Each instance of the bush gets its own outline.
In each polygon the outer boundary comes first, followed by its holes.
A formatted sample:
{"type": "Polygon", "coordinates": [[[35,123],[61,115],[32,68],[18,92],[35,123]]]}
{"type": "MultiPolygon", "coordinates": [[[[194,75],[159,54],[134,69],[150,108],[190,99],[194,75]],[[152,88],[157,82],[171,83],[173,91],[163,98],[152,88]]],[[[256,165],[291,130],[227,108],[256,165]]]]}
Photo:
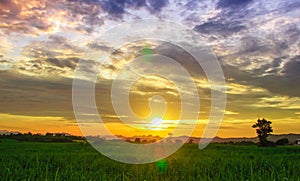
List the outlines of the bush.
{"type": "Polygon", "coordinates": [[[238,142],[235,144],[240,145],[255,145],[255,143],[251,141],[240,141],[242,142],[238,142]]]}
{"type": "Polygon", "coordinates": [[[267,141],[267,142],[263,144],[259,143],[258,144],[259,146],[266,147],[275,147],[276,145],[276,143],[272,141],[267,141]]]}
{"type": "Polygon", "coordinates": [[[276,141],[276,145],[284,145],[289,144],[289,142],[288,138],[284,138],[280,139],[276,141]]]}

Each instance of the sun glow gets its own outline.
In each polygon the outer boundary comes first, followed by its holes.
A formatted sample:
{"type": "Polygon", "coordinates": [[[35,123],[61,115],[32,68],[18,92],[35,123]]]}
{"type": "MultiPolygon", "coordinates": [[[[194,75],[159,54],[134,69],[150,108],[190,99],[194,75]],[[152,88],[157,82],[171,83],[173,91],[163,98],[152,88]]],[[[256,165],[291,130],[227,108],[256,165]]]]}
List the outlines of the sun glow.
{"type": "Polygon", "coordinates": [[[149,124],[146,124],[142,126],[146,129],[153,130],[160,130],[162,129],[163,119],[158,117],[155,117],[151,119],[149,124]]]}

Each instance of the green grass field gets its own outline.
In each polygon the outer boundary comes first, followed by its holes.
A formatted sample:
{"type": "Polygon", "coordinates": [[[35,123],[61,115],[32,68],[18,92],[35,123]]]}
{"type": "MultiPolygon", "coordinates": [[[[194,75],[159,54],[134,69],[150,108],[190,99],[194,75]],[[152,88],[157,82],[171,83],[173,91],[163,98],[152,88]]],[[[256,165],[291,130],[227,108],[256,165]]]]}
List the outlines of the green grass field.
{"type": "Polygon", "coordinates": [[[255,146],[218,144],[212,144],[203,150],[199,150],[196,145],[186,145],[173,155],[157,163],[141,165],[133,165],[121,163],[107,158],[96,151],[92,147],[87,144],[77,143],[48,143],[18,142],[10,140],[1,140],[0,147],[0,180],[85,180],[102,180],[106,181],[115,180],[141,181],[162,180],[179,181],[206,180],[247,180],[252,181],[261,180],[265,181],[270,180],[300,180],[300,146],[294,146],[270,147],[264,148],[255,146]]]}

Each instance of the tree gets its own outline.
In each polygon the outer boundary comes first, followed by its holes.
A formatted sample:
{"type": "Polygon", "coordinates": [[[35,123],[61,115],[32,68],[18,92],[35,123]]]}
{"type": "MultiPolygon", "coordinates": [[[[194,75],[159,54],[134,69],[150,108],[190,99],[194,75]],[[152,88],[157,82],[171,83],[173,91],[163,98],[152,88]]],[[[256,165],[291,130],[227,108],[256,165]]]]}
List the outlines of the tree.
{"type": "Polygon", "coordinates": [[[256,123],[251,127],[256,128],[256,132],[260,141],[260,145],[265,146],[269,145],[268,144],[267,137],[271,135],[271,132],[273,132],[273,130],[271,126],[272,122],[271,121],[267,121],[267,120],[263,118],[264,119],[258,119],[256,123]]]}

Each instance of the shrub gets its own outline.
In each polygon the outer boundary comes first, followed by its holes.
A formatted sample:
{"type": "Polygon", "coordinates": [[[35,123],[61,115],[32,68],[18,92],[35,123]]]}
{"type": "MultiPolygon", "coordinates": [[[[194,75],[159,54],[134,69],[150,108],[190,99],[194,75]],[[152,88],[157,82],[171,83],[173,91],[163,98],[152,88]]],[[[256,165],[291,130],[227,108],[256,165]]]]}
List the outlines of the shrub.
{"type": "Polygon", "coordinates": [[[288,138],[284,138],[280,139],[276,141],[276,145],[284,145],[289,144],[289,142],[288,138]]]}

